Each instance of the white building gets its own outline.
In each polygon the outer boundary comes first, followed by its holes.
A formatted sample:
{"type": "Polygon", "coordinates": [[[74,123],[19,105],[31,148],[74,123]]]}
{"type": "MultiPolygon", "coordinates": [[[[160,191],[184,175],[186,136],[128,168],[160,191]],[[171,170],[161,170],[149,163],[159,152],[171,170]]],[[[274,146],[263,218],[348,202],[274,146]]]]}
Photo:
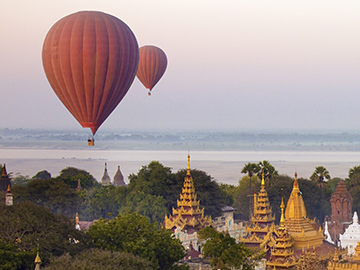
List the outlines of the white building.
{"type": "Polygon", "coordinates": [[[358,217],[357,212],[354,212],[353,218],[353,222],[345,231],[343,235],[340,234],[340,239],[341,247],[345,249],[347,246],[348,250],[348,255],[355,255],[355,246],[356,248],[358,242],[360,242],[360,225],[358,222],[358,217]]]}

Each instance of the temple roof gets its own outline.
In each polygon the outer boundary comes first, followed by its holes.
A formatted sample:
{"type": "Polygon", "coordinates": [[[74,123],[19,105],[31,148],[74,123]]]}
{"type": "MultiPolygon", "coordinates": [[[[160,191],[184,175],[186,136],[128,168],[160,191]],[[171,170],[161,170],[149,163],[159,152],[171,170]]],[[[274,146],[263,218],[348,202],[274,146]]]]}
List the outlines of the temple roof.
{"type": "Polygon", "coordinates": [[[299,187],[297,177],[297,173],[295,173],[295,180],[293,185],[293,189],[292,191],[286,207],[285,216],[286,219],[301,219],[306,218],[307,215],[305,205],[299,187]]]}
{"type": "Polygon", "coordinates": [[[105,166],[104,173],[101,180],[102,185],[107,185],[111,184],[111,180],[107,171],[107,165],[105,162],[105,166]]]}
{"type": "Polygon", "coordinates": [[[204,209],[200,207],[200,201],[196,199],[195,189],[192,177],[190,173],[190,156],[188,155],[187,173],[184,179],[184,183],[183,185],[182,192],[180,195],[180,200],[177,201],[177,209],[173,208],[172,213],[169,217],[165,216],[165,229],[174,229],[179,227],[183,230],[197,231],[198,230],[212,225],[212,221],[210,216],[204,216],[204,209]]]}
{"type": "Polygon", "coordinates": [[[126,183],[124,181],[124,177],[120,170],[120,166],[118,166],[118,168],[115,174],[113,183],[115,187],[116,186],[126,186],[126,183]]]}

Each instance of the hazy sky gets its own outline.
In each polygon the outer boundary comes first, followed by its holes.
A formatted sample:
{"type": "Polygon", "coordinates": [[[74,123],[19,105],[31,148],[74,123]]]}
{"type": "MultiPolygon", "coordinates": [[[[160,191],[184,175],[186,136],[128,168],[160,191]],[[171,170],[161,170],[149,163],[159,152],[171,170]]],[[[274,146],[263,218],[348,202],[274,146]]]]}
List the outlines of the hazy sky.
{"type": "Polygon", "coordinates": [[[115,0],[79,1],[13,0],[0,2],[0,128],[36,128],[83,129],[61,103],[50,87],[42,68],[41,53],[44,38],[52,25],[66,15],[83,10],[98,10],[114,15],[125,22],[132,29],[140,45],[157,45],[167,53],[168,67],[164,76],[155,87],[151,98],[136,77],[127,95],[98,131],[109,128],[124,129],[231,129],[235,130],[250,129],[309,129],[356,130],[360,123],[360,1],[304,0],[300,1],[238,0],[115,0]]]}

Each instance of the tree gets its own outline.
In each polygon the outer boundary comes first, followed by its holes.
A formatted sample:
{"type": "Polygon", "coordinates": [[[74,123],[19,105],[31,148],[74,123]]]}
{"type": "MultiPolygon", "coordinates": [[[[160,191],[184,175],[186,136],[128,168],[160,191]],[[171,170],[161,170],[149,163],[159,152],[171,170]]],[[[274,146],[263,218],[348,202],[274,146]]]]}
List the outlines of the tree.
{"type": "Polygon", "coordinates": [[[253,254],[251,250],[247,248],[244,244],[240,243],[237,244],[234,238],[230,237],[229,233],[217,232],[214,228],[208,227],[199,231],[199,235],[200,239],[206,241],[202,249],[203,257],[211,257],[211,261],[210,265],[214,267],[213,269],[229,270],[234,268],[239,269],[247,270],[254,269],[254,263],[249,259],[253,254]]]}
{"type": "Polygon", "coordinates": [[[162,196],[166,201],[165,205],[169,212],[171,212],[172,208],[176,206],[176,201],[181,191],[181,184],[177,183],[175,176],[171,171],[172,168],[166,167],[157,161],[151,161],[147,166],[143,166],[137,174],[130,174],[129,179],[129,193],[145,192],[144,193],[156,196],[162,196]]]}
{"type": "Polygon", "coordinates": [[[270,187],[273,183],[274,181],[274,177],[276,177],[278,176],[278,172],[279,171],[275,170],[274,166],[271,165],[269,161],[265,160],[263,161],[258,163],[259,170],[258,174],[257,174],[260,179],[262,178],[262,173],[264,173],[264,177],[266,189],[270,187]]]}
{"type": "Polygon", "coordinates": [[[252,211],[252,201],[251,184],[252,176],[257,173],[258,173],[260,169],[258,165],[254,163],[250,163],[250,162],[246,164],[245,164],[241,172],[242,173],[248,174],[249,178],[249,196],[248,194],[249,200],[249,205],[248,203],[249,209],[249,219],[252,211]]]}
{"type": "Polygon", "coordinates": [[[113,251],[94,249],[90,249],[83,252],[79,254],[71,257],[68,253],[58,257],[53,258],[48,266],[43,268],[45,270],[67,270],[71,269],[84,270],[100,270],[98,269],[107,270],[119,269],[138,270],[152,270],[153,268],[149,261],[138,256],[128,253],[113,251]]]}
{"type": "MultiPolygon", "coordinates": [[[[91,247],[91,243],[86,235],[82,232],[75,229],[75,221],[71,221],[67,217],[60,215],[56,215],[52,213],[47,209],[30,202],[25,202],[10,206],[0,205],[0,237],[11,250],[11,245],[15,243],[17,251],[27,251],[34,255],[34,251],[39,244],[42,261],[46,264],[51,256],[59,256],[65,253],[76,254],[82,250],[91,247]],[[77,244],[74,243],[76,239],[77,244]]],[[[31,268],[32,268],[34,256],[31,262],[31,268]]]]}
{"type": "Polygon", "coordinates": [[[47,180],[51,178],[51,174],[47,171],[45,170],[43,170],[38,172],[31,178],[34,179],[40,179],[47,180]]]}
{"type": "MultiPolygon", "coordinates": [[[[241,213],[241,219],[245,219],[251,215],[249,204],[248,196],[247,196],[249,188],[249,185],[250,181],[248,176],[244,176],[239,180],[239,184],[235,193],[233,207],[237,208],[237,213],[241,213]]],[[[254,188],[254,190],[259,190],[260,186],[260,182],[257,176],[253,175],[251,180],[251,184],[254,188]]]]}
{"type": "Polygon", "coordinates": [[[148,194],[141,192],[137,193],[132,193],[127,196],[126,200],[126,204],[120,208],[120,213],[124,213],[129,211],[132,212],[137,212],[141,215],[148,217],[151,223],[155,223],[160,224],[164,222],[164,217],[167,212],[165,205],[165,199],[160,196],[156,196],[148,194]]]}
{"type": "Polygon", "coordinates": [[[124,214],[119,214],[114,220],[107,220],[101,219],[91,226],[88,232],[88,234],[93,240],[96,247],[108,250],[117,251],[121,251],[134,254],[150,261],[154,268],[169,269],[178,261],[186,255],[183,247],[178,239],[175,239],[171,231],[162,229],[158,230],[155,224],[151,224],[147,217],[139,215],[138,213],[126,213],[124,214]]]}
{"type": "Polygon", "coordinates": [[[310,177],[311,181],[312,181],[317,184],[320,188],[323,188],[324,186],[324,178],[329,179],[331,178],[329,173],[326,168],[322,166],[317,166],[319,167],[315,167],[315,171],[314,172],[310,177]]]}
{"type": "Polygon", "coordinates": [[[36,255],[36,249],[28,250],[19,250],[19,248],[16,243],[11,242],[7,243],[2,239],[0,239],[0,270],[6,270],[10,269],[17,270],[28,269],[33,266],[34,259],[36,255]]]}

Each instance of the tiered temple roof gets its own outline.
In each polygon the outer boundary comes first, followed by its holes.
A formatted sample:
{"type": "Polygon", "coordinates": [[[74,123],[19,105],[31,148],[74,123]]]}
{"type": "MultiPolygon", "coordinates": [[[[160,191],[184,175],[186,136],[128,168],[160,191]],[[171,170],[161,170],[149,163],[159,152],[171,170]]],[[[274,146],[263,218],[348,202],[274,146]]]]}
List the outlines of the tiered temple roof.
{"type": "Polygon", "coordinates": [[[245,230],[249,233],[244,237],[239,239],[239,243],[240,242],[244,243],[249,246],[256,246],[260,247],[261,243],[262,245],[265,237],[270,231],[275,229],[274,220],[275,222],[275,217],[272,212],[267,192],[265,188],[264,174],[262,174],[261,188],[258,194],[254,193],[254,212],[251,216],[250,225],[246,226],[245,230]]]}
{"type": "Polygon", "coordinates": [[[282,198],[281,206],[280,204],[281,212],[280,225],[277,230],[273,231],[272,236],[274,243],[270,250],[270,256],[266,264],[268,269],[295,269],[297,264],[296,259],[294,255],[293,240],[287,231],[284,224],[285,223],[284,214],[284,210],[285,206],[282,198]]]}
{"type": "Polygon", "coordinates": [[[208,227],[212,225],[212,221],[210,216],[204,216],[204,209],[200,207],[200,201],[196,199],[196,195],[194,186],[193,179],[190,173],[190,156],[188,155],[187,173],[185,177],[181,195],[180,196],[180,200],[177,201],[177,208],[172,208],[172,213],[169,217],[165,216],[165,228],[170,229],[174,231],[177,227],[180,227],[182,231],[186,231],[190,234],[199,230],[203,228],[208,227]]]}
{"type": "Polygon", "coordinates": [[[285,212],[285,227],[290,235],[294,238],[294,248],[299,249],[311,247],[317,247],[323,245],[324,236],[320,226],[317,231],[310,220],[307,216],[306,210],[302,196],[299,187],[297,178],[297,174],[295,172],[295,179],[292,192],[288,201],[287,206],[285,212]]]}
{"type": "Polygon", "coordinates": [[[9,184],[11,189],[11,182],[6,170],[6,165],[4,164],[3,163],[2,170],[0,184],[0,191],[7,191],[9,184]]]}

